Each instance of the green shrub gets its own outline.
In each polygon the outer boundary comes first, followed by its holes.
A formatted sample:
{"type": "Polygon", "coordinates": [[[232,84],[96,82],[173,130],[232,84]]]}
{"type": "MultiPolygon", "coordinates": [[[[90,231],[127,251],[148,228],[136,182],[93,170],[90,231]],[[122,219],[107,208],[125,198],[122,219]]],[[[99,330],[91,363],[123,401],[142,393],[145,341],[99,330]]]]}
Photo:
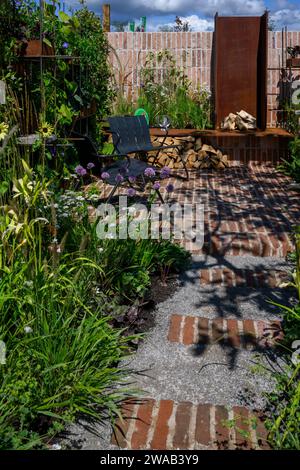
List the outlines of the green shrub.
{"type": "Polygon", "coordinates": [[[290,152],[289,160],[283,160],[282,164],[278,167],[280,171],[281,171],[285,174],[292,177],[296,182],[300,183],[300,138],[296,136],[289,144],[290,152]]]}
{"type": "Polygon", "coordinates": [[[120,296],[124,298],[133,300],[137,297],[143,297],[147,289],[150,285],[150,275],[156,273],[161,275],[164,280],[170,271],[178,272],[187,265],[190,256],[186,250],[178,245],[168,240],[153,240],[149,239],[143,240],[135,240],[131,239],[121,240],[102,240],[101,245],[103,250],[100,255],[99,263],[104,272],[102,288],[108,292],[112,292],[117,291],[120,296]]]}

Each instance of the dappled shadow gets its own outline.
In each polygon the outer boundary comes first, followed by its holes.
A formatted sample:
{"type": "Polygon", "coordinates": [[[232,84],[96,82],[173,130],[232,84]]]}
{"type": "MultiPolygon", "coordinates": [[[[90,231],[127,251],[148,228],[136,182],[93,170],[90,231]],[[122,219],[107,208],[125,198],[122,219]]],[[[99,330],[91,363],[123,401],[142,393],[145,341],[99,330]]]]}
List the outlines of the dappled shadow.
{"type": "MultiPolygon", "coordinates": [[[[210,284],[201,285],[199,274],[203,269],[224,268],[235,270],[236,268],[228,258],[207,256],[202,256],[200,260],[194,261],[189,270],[183,273],[181,277],[181,281],[183,286],[190,284],[195,286],[195,292],[200,293],[194,302],[194,308],[199,309],[205,312],[206,307],[210,307],[217,317],[226,317],[233,315],[239,318],[243,318],[243,303],[247,301],[249,305],[248,310],[252,308],[256,311],[263,311],[271,317],[278,316],[279,308],[271,304],[271,301],[281,304],[291,303],[295,290],[286,288],[271,288],[263,287],[258,288],[245,286],[241,287],[225,286],[218,286],[210,284]]],[[[262,263],[255,263],[255,270],[263,272],[266,271],[266,265],[262,263]]],[[[277,269],[286,269],[286,264],[284,260],[278,259],[277,269]]],[[[245,260],[243,269],[248,270],[253,269],[253,265],[250,264],[245,260]]]]}
{"type": "Polygon", "coordinates": [[[205,221],[207,237],[211,238],[215,234],[221,232],[231,233],[237,236],[241,233],[258,232],[264,233],[271,232],[278,235],[291,231],[294,224],[298,222],[300,218],[299,194],[288,190],[289,178],[279,176],[275,173],[275,169],[265,167],[263,172],[254,172],[246,167],[234,167],[224,170],[222,174],[209,171],[204,171],[189,182],[176,189],[177,194],[174,199],[184,195],[186,199],[204,204],[206,210],[205,221]],[[235,231],[224,227],[223,222],[236,224],[235,231]]]}
{"type": "Polygon", "coordinates": [[[274,359],[278,354],[280,346],[280,339],[282,339],[282,331],[279,325],[271,323],[262,336],[257,337],[257,336],[248,332],[244,332],[243,334],[233,335],[232,332],[224,332],[222,327],[214,327],[214,335],[216,339],[211,341],[209,331],[200,331],[197,343],[191,346],[189,351],[193,357],[202,357],[210,346],[219,346],[225,353],[227,363],[226,364],[229,370],[233,370],[237,363],[238,356],[241,350],[247,350],[256,353],[260,353],[268,356],[274,359]]]}

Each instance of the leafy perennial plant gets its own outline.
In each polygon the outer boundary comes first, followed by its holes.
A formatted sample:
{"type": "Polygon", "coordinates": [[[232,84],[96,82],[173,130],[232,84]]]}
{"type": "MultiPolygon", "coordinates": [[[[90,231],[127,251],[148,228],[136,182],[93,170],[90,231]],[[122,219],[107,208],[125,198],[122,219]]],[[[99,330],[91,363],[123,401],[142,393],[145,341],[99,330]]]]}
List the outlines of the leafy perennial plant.
{"type": "Polygon", "coordinates": [[[269,439],[272,446],[277,449],[300,449],[300,434],[299,430],[300,408],[300,356],[299,352],[300,328],[300,228],[298,227],[295,234],[296,254],[296,265],[291,286],[296,289],[297,295],[297,299],[294,305],[288,306],[276,304],[280,308],[284,316],[285,344],[288,353],[286,366],[279,372],[275,376],[277,384],[276,390],[268,396],[269,402],[272,412],[272,419],[268,420],[269,434],[269,439]]]}

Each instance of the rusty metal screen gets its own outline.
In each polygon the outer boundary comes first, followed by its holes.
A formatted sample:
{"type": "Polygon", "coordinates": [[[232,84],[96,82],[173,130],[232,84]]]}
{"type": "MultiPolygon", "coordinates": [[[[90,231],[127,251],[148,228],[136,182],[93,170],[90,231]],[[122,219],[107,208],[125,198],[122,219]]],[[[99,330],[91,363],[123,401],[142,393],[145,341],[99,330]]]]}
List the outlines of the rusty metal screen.
{"type": "Polygon", "coordinates": [[[267,57],[267,13],[261,17],[220,17],[216,14],[215,21],[214,58],[214,85],[215,107],[215,128],[220,128],[221,122],[228,114],[237,112],[243,109],[257,118],[257,127],[264,130],[266,126],[266,85],[267,57]]]}

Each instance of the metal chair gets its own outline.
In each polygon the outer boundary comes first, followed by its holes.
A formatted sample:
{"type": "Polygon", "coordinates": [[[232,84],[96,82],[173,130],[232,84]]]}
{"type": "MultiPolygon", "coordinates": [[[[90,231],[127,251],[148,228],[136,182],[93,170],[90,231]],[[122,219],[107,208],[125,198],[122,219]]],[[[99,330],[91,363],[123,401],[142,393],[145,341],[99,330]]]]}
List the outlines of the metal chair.
{"type": "Polygon", "coordinates": [[[161,127],[165,134],[162,145],[158,146],[154,146],[151,141],[150,131],[144,115],[139,116],[117,116],[109,117],[108,120],[115,150],[117,154],[137,154],[144,155],[146,160],[148,152],[156,152],[154,159],[154,164],[156,163],[162,150],[169,149],[176,149],[183,165],[186,174],[186,178],[189,179],[189,175],[183,155],[179,151],[180,145],[163,145],[168,135],[169,122],[165,119],[165,120],[161,127]]]}
{"type": "MultiPolygon", "coordinates": [[[[136,180],[136,185],[139,191],[144,191],[147,182],[145,176],[145,169],[150,168],[156,169],[153,166],[141,160],[129,157],[127,154],[115,154],[107,155],[99,154],[96,146],[90,136],[73,132],[72,135],[78,137],[78,141],[74,141],[74,144],[78,151],[80,162],[93,162],[96,166],[100,167],[102,173],[108,173],[109,177],[104,181],[113,187],[107,199],[107,203],[110,201],[118,188],[123,182],[127,182],[131,188],[135,187],[129,178],[134,177],[136,180]],[[117,160],[107,166],[103,166],[103,159],[117,158],[117,160]],[[122,179],[117,177],[118,175],[122,176],[122,179]]],[[[156,192],[161,202],[165,203],[159,189],[155,189],[156,192]]]]}

